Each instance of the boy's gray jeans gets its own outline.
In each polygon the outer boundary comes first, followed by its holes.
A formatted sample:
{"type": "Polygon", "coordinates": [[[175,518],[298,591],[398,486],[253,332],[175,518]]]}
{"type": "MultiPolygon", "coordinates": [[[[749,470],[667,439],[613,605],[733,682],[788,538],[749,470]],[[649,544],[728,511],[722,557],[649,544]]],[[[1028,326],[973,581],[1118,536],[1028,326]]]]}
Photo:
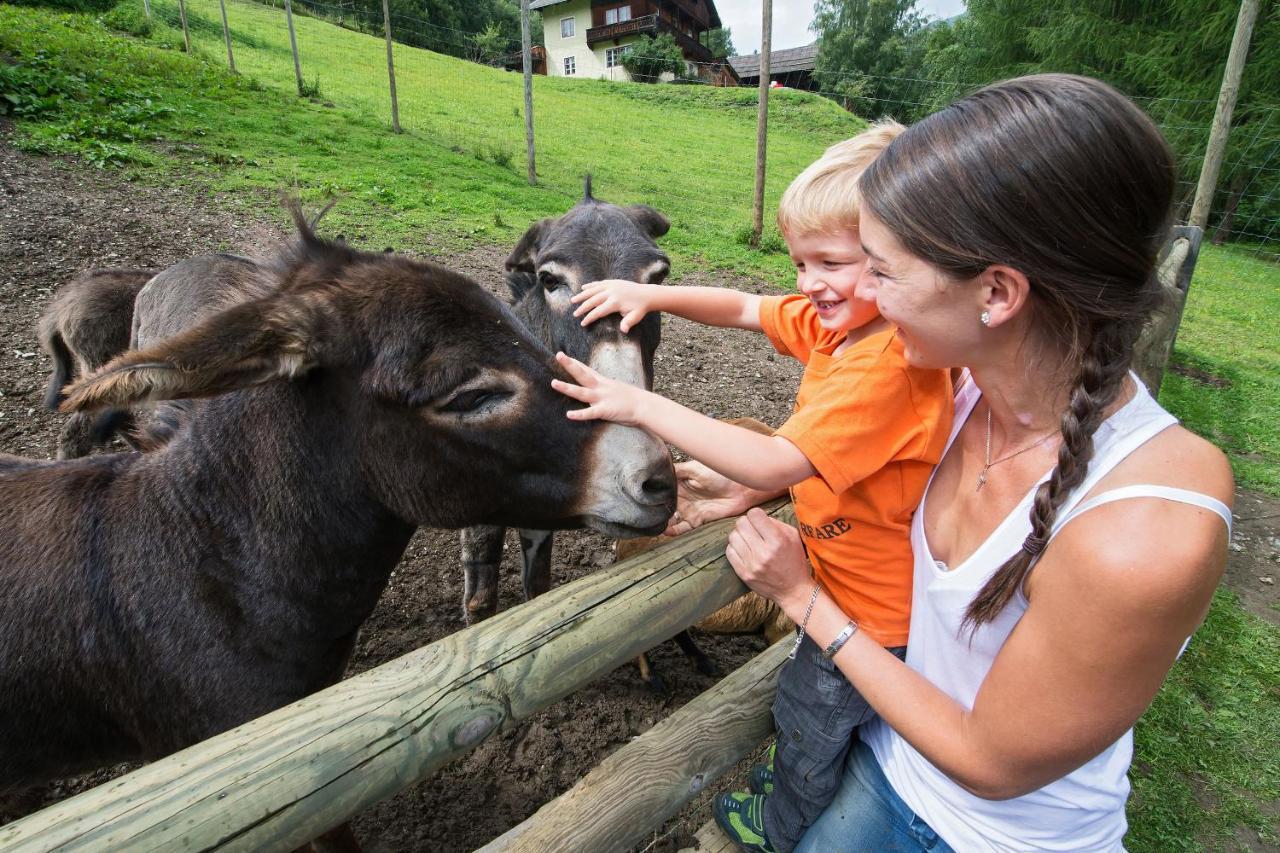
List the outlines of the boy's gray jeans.
{"type": "MultiPolygon", "coordinates": [[[[789,661],[781,671],[773,711],[777,734],[773,792],[765,799],[764,816],[766,835],[771,846],[777,853],[790,853],[807,827],[813,823],[833,799],[839,787],[856,728],[876,716],[873,710],[832,661],[822,658],[822,650],[806,636],[794,660],[789,661]]],[[[905,646],[887,649],[901,659],[905,657],[905,646]]]]}

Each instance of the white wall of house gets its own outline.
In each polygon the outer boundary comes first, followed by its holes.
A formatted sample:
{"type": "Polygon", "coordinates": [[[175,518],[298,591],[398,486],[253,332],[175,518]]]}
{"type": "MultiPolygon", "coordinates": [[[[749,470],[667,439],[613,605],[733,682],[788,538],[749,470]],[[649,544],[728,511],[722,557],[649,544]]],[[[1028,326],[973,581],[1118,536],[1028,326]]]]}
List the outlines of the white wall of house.
{"type": "Polygon", "coordinates": [[[587,46],[586,31],[592,26],[591,0],[571,0],[540,9],[544,24],[544,42],[547,51],[549,76],[572,76],[590,79],[631,80],[630,76],[620,64],[608,68],[608,49],[616,47],[624,47],[635,38],[623,40],[621,44],[616,46],[610,41],[597,44],[593,50],[587,46]],[[568,18],[574,19],[573,36],[569,38],[563,37],[563,21],[568,18]],[[566,75],[566,58],[573,58],[574,74],[566,75]]]}

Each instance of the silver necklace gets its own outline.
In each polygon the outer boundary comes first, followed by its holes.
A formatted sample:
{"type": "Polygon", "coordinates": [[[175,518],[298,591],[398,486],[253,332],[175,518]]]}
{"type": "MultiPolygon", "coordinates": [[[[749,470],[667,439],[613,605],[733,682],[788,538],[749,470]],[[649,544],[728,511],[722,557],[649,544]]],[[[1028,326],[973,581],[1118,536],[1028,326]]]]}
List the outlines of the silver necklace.
{"type": "Polygon", "coordinates": [[[987,471],[992,467],[1013,458],[1041,445],[1059,431],[1056,430],[1045,435],[1031,444],[992,462],[991,455],[992,423],[992,413],[989,404],[986,422],[985,458],[984,465],[977,478],[976,491],[980,491],[987,481],[987,471]]]}

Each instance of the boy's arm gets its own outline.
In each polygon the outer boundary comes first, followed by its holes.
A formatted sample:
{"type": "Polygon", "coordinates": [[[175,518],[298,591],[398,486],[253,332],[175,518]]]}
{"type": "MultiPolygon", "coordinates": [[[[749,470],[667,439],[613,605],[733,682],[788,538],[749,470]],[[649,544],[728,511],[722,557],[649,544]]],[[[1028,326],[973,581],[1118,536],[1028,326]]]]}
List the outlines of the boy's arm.
{"type": "Polygon", "coordinates": [[[582,317],[582,324],[587,325],[602,317],[615,313],[622,315],[621,331],[627,332],[649,313],[656,311],[666,312],[706,325],[762,331],[759,316],[762,297],[725,288],[657,285],[642,284],[620,280],[605,280],[588,285],[571,299],[578,306],[573,315],[582,317]]]}
{"type": "Polygon", "coordinates": [[[815,468],[798,448],[788,440],[779,436],[767,436],[702,415],[661,396],[637,387],[603,377],[587,366],[559,352],[555,358],[579,385],[556,380],[552,384],[556,390],[587,404],[587,408],[568,411],[568,417],[578,420],[604,419],[643,428],[732,480],[759,491],[774,491],[787,488],[816,474],[815,468]]]}

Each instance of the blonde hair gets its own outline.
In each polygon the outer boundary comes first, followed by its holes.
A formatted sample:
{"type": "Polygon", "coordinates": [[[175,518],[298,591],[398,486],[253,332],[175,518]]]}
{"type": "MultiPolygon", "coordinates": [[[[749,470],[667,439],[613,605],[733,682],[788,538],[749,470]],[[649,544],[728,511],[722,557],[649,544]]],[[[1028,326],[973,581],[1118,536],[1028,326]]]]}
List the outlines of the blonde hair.
{"type": "Polygon", "coordinates": [[[777,214],[777,224],[784,237],[790,234],[829,233],[857,228],[861,203],[858,181],[863,172],[906,127],[891,119],[884,119],[872,124],[860,134],[829,147],[819,159],[810,165],[794,179],[781,198],[777,214]]]}

